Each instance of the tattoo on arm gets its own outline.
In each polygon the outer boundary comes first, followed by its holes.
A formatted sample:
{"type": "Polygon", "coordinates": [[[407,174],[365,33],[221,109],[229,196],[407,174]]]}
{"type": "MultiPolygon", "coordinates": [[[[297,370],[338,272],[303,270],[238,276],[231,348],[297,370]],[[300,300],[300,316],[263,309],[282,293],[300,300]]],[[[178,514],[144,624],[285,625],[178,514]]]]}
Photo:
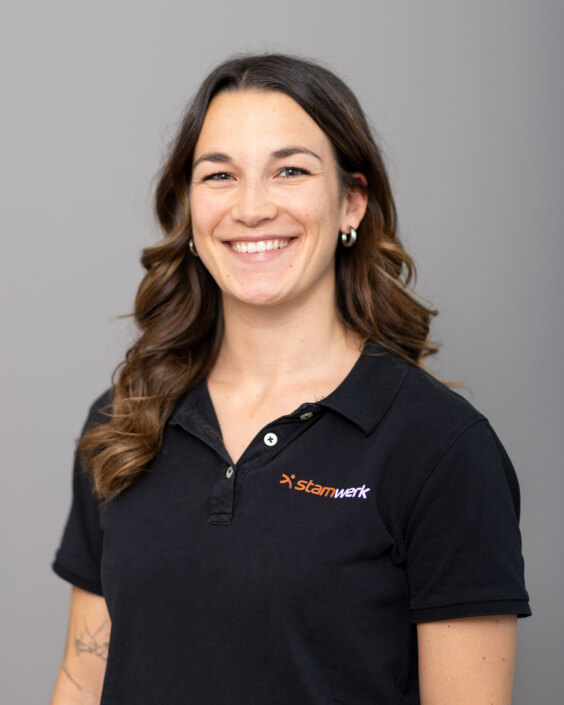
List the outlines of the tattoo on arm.
{"type": "Polygon", "coordinates": [[[72,683],[81,691],[83,691],[81,687],[78,683],[70,674],[67,668],[63,664],[62,670],[72,683]]]}
{"type": "Polygon", "coordinates": [[[81,632],[74,642],[77,655],[81,653],[87,653],[92,654],[107,662],[107,656],[109,643],[105,638],[105,633],[100,637],[100,633],[107,625],[109,621],[105,620],[96,631],[92,633],[89,629],[85,621],[84,624],[84,633],[81,632]]]}

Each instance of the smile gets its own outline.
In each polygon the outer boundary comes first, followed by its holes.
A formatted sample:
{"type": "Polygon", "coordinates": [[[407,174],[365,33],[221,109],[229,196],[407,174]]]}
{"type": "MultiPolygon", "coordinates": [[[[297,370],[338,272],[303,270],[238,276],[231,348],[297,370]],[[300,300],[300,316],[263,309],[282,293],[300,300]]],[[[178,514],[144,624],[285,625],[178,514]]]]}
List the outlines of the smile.
{"type": "Polygon", "coordinates": [[[291,239],[268,239],[270,240],[254,241],[240,241],[229,243],[233,251],[243,254],[246,253],[255,253],[281,249],[287,246],[291,239]]]}

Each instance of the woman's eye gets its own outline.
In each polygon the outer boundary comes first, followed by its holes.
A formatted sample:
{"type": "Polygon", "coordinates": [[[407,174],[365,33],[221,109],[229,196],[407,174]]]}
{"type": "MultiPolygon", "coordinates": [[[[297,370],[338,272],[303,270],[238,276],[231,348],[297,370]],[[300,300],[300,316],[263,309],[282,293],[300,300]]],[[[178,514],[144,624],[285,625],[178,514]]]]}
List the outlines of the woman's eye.
{"type": "Polygon", "coordinates": [[[279,171],[280,176],[287,177],[299,176],[304,175],[309,173],[307,170],[296,167],[286,167],[279,171]]]}
{"type": "Polygon", "coordinates": [[[203,181],[224,181],[228,180],[232,178],[231,175],[225,172],[218,172],[205,177],[203,181]]]}

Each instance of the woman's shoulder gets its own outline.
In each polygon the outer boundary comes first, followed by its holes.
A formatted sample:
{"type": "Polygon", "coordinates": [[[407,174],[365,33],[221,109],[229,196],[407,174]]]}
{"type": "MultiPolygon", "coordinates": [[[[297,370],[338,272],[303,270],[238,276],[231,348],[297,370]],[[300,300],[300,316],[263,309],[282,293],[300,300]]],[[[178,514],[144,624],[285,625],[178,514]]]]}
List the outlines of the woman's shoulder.
{"type": "Polygon", "coordinates": [[[385,393],[392,397],[387,410],[397,413],[412,423],[434,425],[444,428],[486,418],[475,406],[454,389],[443,382],[421,366],[406,360],[386,350],[381,346],[371,341],[365,347],[364,353],[365,365],[362,371],[363,379],[359,379],[367,390],[372,387],[372,397],[375,391],[386,388],[385,393]]]}
{"type": "Polygon", "coordinates": [[[463,422],[467,420],[475,420],[485,417],[476,407],[457,390],[465,387],[457,384],[455,388],[444,382],[422,367],[406,363],[407,371],[402,389],[403,394],[402,401],[410,406],[415,414],[424,413],[425,418],[435,419],[441,422],[463,422]]]}
{"type": "Polygon", "coordinates": [[[90,404],[84,426],[84,431],[93,426],[107,423],[111,417],[113,392],[111,387],[104,391],[90,404]]]}
{"type": "Polygon", "coordinates": [[[430,507],[440,495],[447,503],[451,500],[461,513],[474,511],[470,508],[482,505],[484,495],[491,497],[494,503],[500,498],[507,502],[508,515],[519,513],[519,486],[513,465],[502,443],[485,415],[454,389],[450,388],[423,368],[391,356],[390,363],[403,370],[401,385],[380,426],[374,430],[374,441],[385,445],[387,464],[384,470],[381,491],[392,508],[396,507],[396,515],[405,519],[417,503],[425,508],[421,516],[431,515],[430,507]],[[463,503],[461,494],[466,497],[463,503]]]}
{"type": "Polygon", "coordinates": [[[402,388],[397,400],[397,410],[406,421],[413,433],[422,440],[421,445],[433,445],[438,453],[445,452],[472,428],[474,436],[487,438],[493,430],[483,412],[456,390],[448,386],[423,368],[410,364],[402,388]]]}
{"type": "MultiPolygon", "coordinates": [[[[370,366],[374,377],[386,382],[393,398],[389,401],[387,411],[382,419],[391,435],[400,439],[402,443],[417,443],[419,448],[432,446],[445,449],[470,427],[478,423],[479,427],[488,427],[489,423],[485,415],[457,391],[444,383],[422,367],[381,350],[379,354],[373,356],[370,366]]],[[[376,398],[376,405],[381,402],[376,398]]]]}

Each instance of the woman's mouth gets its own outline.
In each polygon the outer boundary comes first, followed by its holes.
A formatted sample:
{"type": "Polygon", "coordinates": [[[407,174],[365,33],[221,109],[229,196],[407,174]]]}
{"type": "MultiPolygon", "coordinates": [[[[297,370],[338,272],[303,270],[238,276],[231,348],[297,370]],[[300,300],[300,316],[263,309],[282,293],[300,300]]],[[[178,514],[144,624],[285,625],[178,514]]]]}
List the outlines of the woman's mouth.
{"type": "Polygon", "coordinates": [[[285,248],[289,243],[291,238],[282,238],[278,239],[268,239],[256,241],[240,241],[230,242],[229,244],[232,250],[240,254],[265,252],[285,248]]]}

